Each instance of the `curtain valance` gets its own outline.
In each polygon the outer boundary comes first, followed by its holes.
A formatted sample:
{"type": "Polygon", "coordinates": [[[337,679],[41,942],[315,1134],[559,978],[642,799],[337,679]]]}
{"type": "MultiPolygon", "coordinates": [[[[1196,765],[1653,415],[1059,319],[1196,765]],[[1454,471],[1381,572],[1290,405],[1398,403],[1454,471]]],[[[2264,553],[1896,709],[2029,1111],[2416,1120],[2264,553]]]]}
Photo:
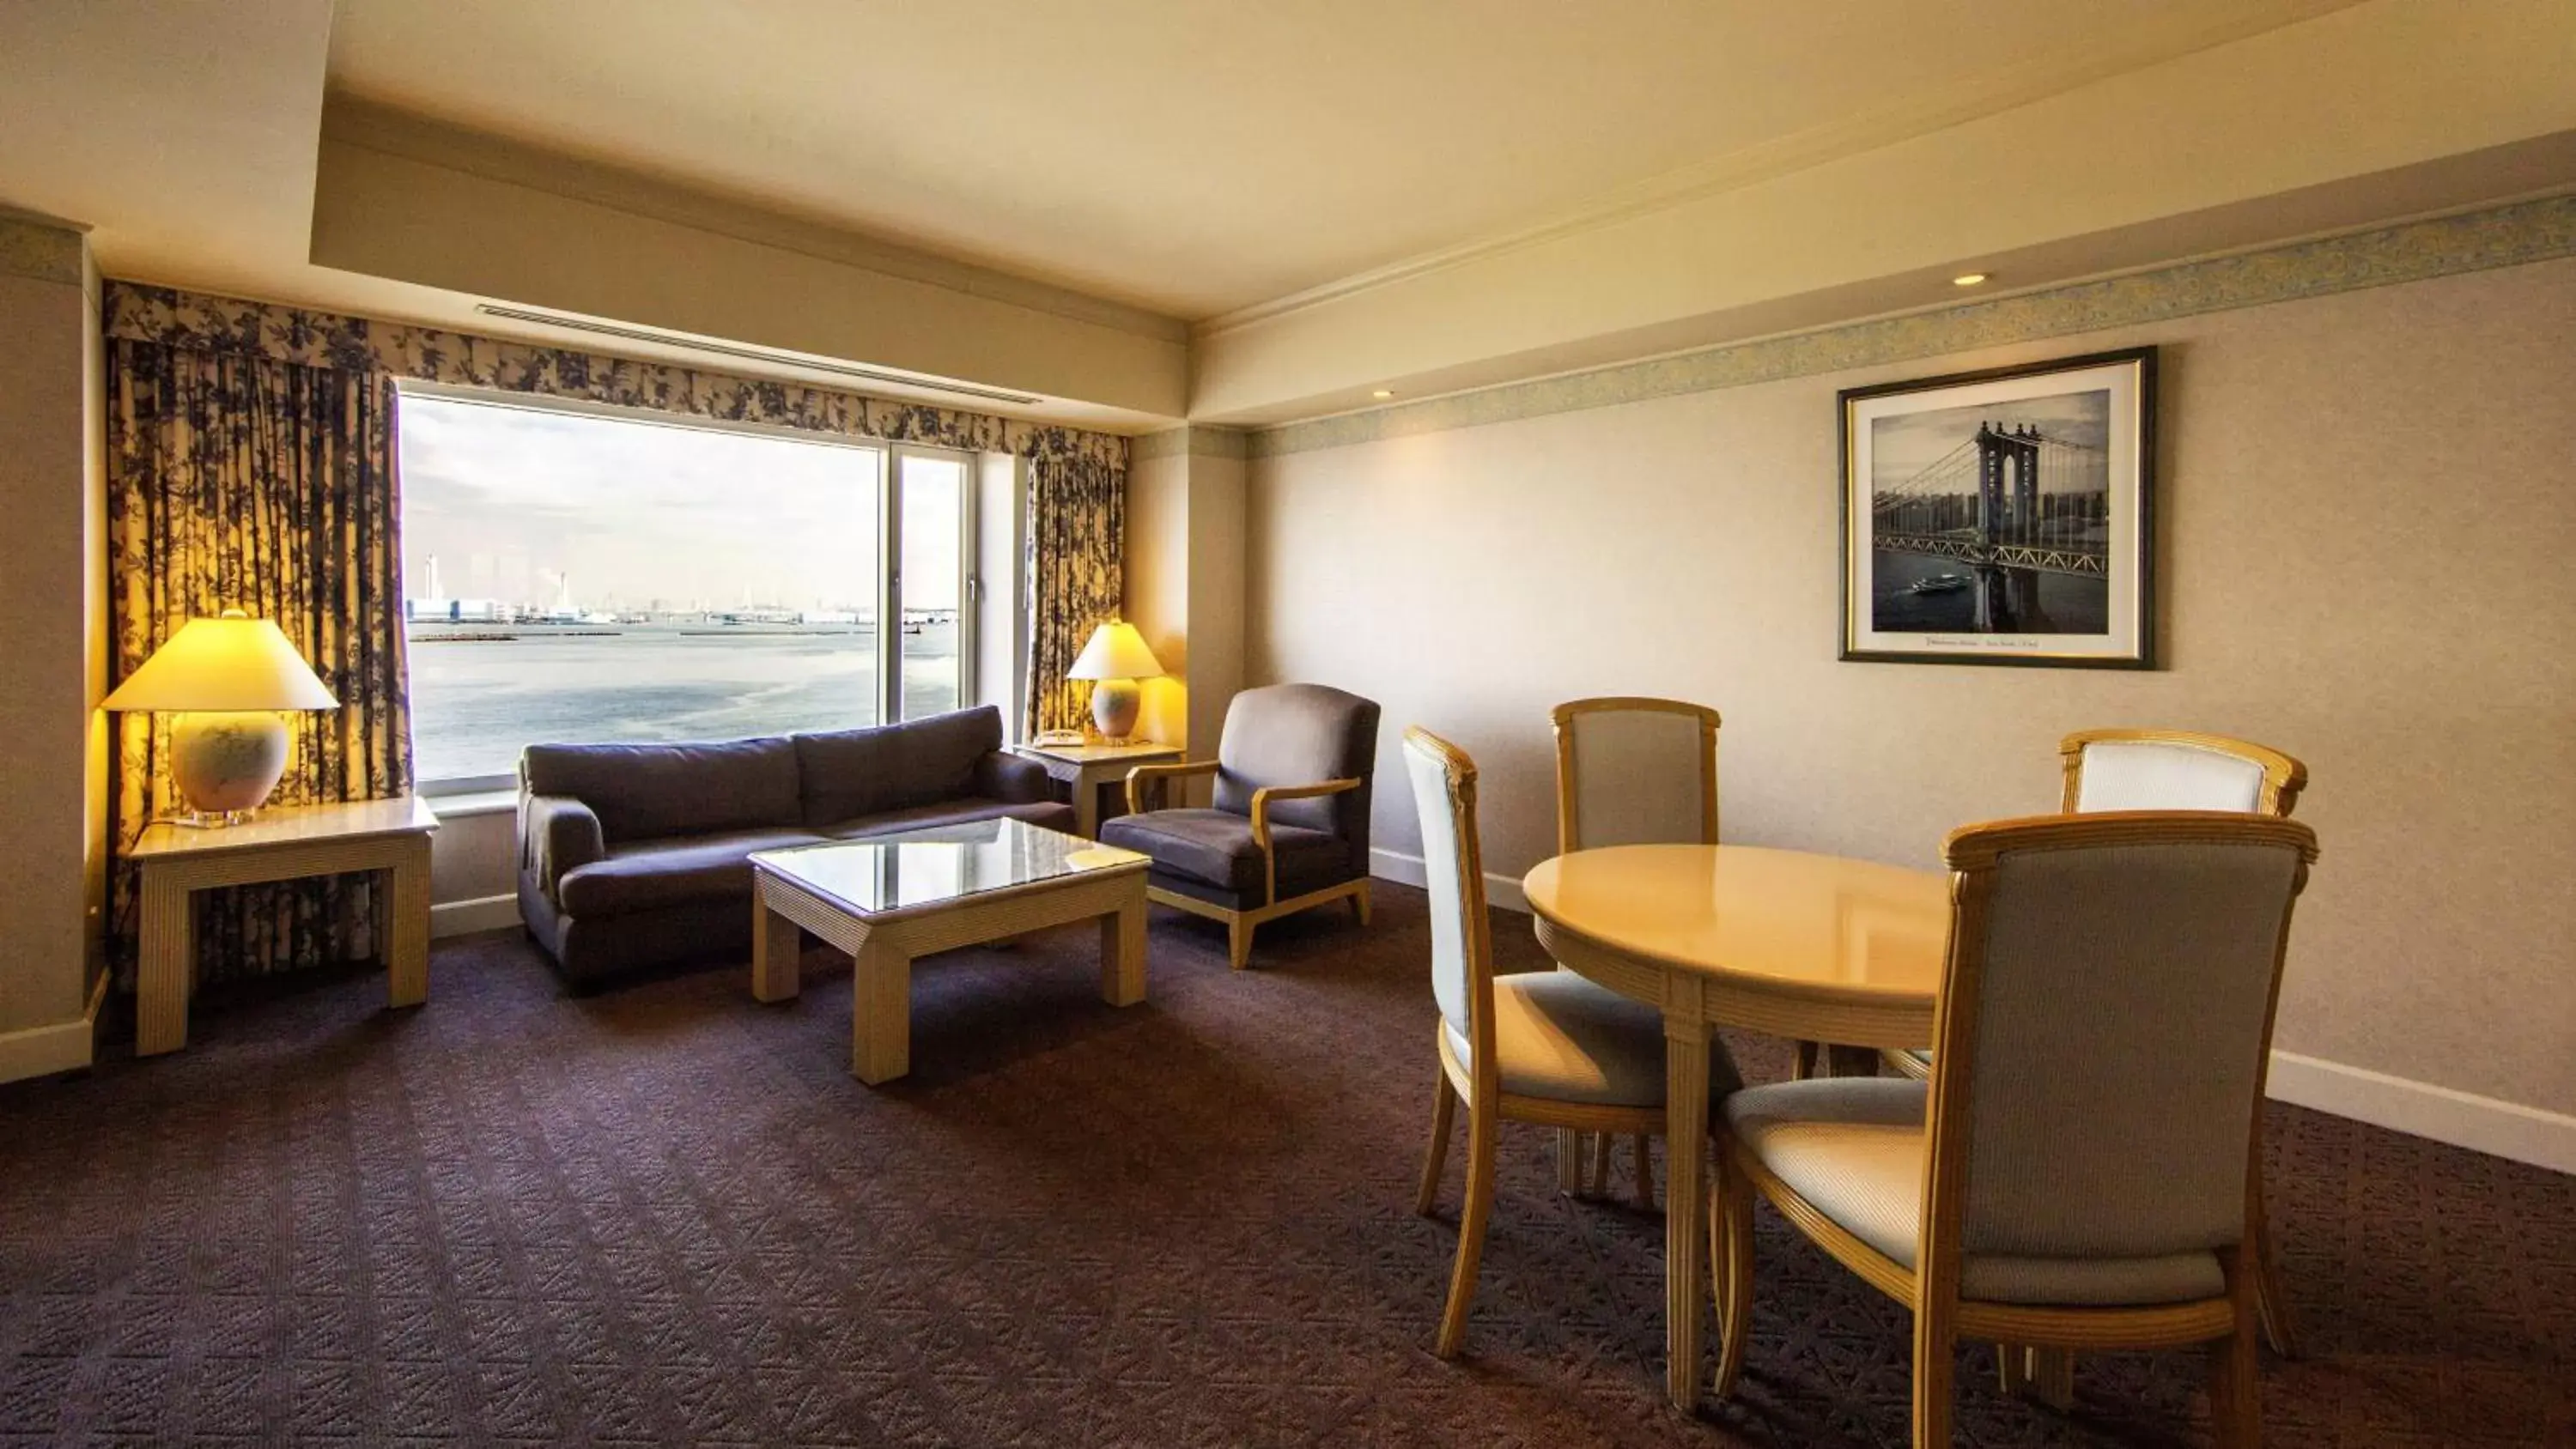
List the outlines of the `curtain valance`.
{"type": "Polygon", "coordinates": [[[1049,460],[1078,459],[1125,472],[1130,440],[1115,435],[933,406],[884,400],[832,389],[494,339],[471,334],[112,281],[102,297],[107,338],[434,382],[646,408],[694,416],[1049,460]]]}

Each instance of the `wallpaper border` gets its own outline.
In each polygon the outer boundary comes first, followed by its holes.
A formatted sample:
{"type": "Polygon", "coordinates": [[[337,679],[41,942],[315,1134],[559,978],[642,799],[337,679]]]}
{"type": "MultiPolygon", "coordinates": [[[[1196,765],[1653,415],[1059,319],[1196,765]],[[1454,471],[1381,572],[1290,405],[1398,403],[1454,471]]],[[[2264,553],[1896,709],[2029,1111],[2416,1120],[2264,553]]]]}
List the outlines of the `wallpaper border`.
{"type": "Polygon", "coordinates": [[[0,212],[0,273],[77,286],[83,284],[82,229],[0,212]]]}
{"type": "Polygon", "coordinates": [[[2472,212],[2403,223],[1983,301],[1788,334],[1263,429],[1249,435],[1251,458],[1271,457],[1864,367],[2549,260],[2576,255],[2576,194],[2563,194],[2472,212]]]}
{"type": "Polygon", "coordinates": [[[1196,424],[1137,436],[1132,440],[1132,461],[1139,462],[1182,456],[1241,461],[1249,456],[1249,435],[1244,429],[1196,424]]]}

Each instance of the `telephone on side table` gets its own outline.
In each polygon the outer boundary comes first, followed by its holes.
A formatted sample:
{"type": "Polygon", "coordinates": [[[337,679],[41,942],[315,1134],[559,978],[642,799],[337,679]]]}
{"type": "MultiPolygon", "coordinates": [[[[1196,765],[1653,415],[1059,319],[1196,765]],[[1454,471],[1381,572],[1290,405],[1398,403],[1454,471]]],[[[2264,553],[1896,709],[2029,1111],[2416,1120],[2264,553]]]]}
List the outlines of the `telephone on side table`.
{"type": "Polygon", "coordinates": [[[1031,744],[1037,746],[1080,746],[1087,742],[1085,733],[1077,729],[1042,730],[1031,740],[1031,744]]]}

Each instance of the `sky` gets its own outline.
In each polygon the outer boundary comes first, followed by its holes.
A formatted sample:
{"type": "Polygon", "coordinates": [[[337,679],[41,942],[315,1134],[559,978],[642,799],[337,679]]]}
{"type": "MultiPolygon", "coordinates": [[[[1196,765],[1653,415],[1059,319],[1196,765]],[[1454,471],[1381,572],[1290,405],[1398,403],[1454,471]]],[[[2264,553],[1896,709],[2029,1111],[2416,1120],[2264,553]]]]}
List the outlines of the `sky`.
{"type": "MultiPolygon", "coordinates": [[[[399,404],[405,589],[412,598],[428,595],[433,554],[447,596],[551,606],[568,574],[572,602],[582,609],[729,607],[849,608],[873,615],[877,544],[876,451],[852,446],[405,394],[399,404]]],[[[964,471],[937,459],[910,460],[913,515],[906,561],[906,607],[941,610],[957,606],[958,540],[952,501],[939,527],[928,527],[932,494],[952,498],[964,471]]]]}
{"type": "MultiPolygon", "coordinates": [[[[2014,428],[2036,424],[2048,438],[2104,450],[2108,444],[2110,393],[2102,388],[2078,392],[1872,419],[1871,424],[1871,482],[1874,493],[1908,481],[1974,435],[1983,422],[2014,428]]],[[[2102,452],[2100,470],[2087,486],[2096,489],[2108,486],[2108,455],[2102,452]]]]}

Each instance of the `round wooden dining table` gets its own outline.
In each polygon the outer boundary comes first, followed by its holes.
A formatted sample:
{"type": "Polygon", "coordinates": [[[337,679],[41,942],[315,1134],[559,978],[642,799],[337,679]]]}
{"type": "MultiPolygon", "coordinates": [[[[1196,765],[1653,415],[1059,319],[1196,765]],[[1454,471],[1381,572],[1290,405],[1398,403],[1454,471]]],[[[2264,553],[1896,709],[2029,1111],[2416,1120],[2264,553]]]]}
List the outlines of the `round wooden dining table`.
{"type": "Polygon", "coordinates": [[[1697,1402],[1704,1313],[1706,1154],[1712,1033],[1721,1026],[1858,1048],[1929,1047],[1949,924],[1949,877],[1944,874],[1813,853],[1737,845],[1651,844],[1579,850],[1540,862],[1522,882],[1540,943],[1557,962],[1606,987],[1662,1010],[1667,1040],[1667,1388],[1673,1403],[1688,1410],[1697,1402]]]}

